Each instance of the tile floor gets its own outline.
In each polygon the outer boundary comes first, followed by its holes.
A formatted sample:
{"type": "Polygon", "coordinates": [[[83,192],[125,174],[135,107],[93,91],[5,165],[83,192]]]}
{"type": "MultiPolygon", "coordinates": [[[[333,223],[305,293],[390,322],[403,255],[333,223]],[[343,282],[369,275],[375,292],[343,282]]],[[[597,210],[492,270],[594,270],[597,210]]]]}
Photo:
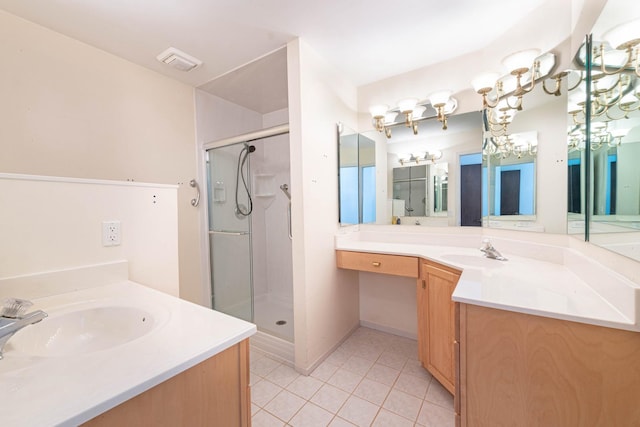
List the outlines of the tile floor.
{"type": "Polygon", "coordinates": [[[320,426],[343,427],[363,426],[401,427],[405,426],[454,427],[453,397],[427,372],[422,368],[417,358],[417,341],[366,328],[361,326],[351,336],[308,376],[300,375],[292,368],[273,359],[256,349],[251,349],[252,427],[313,427],[320,426]]]}

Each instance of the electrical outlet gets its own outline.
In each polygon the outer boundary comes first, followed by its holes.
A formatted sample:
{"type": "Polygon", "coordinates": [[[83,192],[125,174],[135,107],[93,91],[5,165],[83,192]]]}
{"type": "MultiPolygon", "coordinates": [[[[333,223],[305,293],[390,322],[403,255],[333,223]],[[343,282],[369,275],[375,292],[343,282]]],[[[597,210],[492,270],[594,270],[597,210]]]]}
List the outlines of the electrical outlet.
{"type": "Polygon", "coordinates": [[[121,244],[121,226],[120,221],[102,221],[102,246],[116,246],[121,244]]]}

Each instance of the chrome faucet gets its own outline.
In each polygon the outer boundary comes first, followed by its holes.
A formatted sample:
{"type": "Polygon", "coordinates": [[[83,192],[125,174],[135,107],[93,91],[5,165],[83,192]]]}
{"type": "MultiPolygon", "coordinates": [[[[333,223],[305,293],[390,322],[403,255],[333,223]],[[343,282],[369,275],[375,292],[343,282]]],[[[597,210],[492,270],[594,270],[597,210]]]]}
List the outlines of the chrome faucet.
{"type": "Polygon", "coordinates": [[[3,356],[2,353],[5,344],[15,333],[26,326],[40,322],[48,315],[40,309],[26,314],[24,314],[25,310],[33,304],[30,301],[16,298],[9,298],[4,301],[5,304],[0,311],[0,360],[3,356]]]}
{"type": "Polygon", "coordinates": [[[485,257],[502,261],[506,261],[508,259],[502,256],[498,250],[494,248],[489,239],[483,239],[480,249],[485,255],[485,257]]]}

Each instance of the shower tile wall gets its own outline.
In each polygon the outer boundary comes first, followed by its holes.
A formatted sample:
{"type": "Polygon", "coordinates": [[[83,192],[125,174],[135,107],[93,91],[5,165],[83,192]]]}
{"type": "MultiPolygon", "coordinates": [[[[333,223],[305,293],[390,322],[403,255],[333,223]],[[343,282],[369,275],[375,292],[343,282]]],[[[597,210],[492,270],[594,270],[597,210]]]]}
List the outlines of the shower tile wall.
{"type": "Polygon", "coordinates": [[[293,306],[291,244],[288,234],[288,220],[287,213],[289,200],[279,186],[286,183],[291,189],[289,158],[289,135],[280,135],[255,142],[256,150],[251,156],[252,191],[254,208],[251,218],[252,222],[255,317],[259,328],[269,331],[282,338],[292,341],[292,320],[293,306]],[[287,321],[287,326],[279,326],[274,323],[279,320],[287,321]]]}

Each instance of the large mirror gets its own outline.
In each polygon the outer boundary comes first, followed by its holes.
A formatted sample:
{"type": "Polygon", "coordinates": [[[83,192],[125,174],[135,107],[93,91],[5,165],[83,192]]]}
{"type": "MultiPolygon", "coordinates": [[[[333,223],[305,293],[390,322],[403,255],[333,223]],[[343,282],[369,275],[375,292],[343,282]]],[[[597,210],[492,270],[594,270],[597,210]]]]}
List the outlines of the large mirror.
{"type": "MultiPolygon", "coordinates": [[[[589,203],[586,218],[585,237],[592,243],[640,261],[640,160],[640,77],[637,66],[639,59],[637,53],[631,54],[625,43],[640,37],[640,10],[627,0],[609,0],[605,6],[592,31],[591,52],[591,84],[588,89],[585,82],[581,85],[583,96],[589,95],[591,101],[588,139],[589,143],[581,145],[582,151],[589,150],[588,161],[587,199],[589,203]]],[[[580,132],[586,134],[585,103],[570,106],[570,114],[575,125],[573,139],[578,140],[580,132]]],[[[577,56],[577,62],[584,64],[586,57],[584,46],[577,56]]],[[[570,152],[572,146],[570,134],[570,152]]]]}
{"type": "Polygon", "coordinates": [[[375,141],[343,125],[342,123],[337,123],[338,139],[338,156],[339,166],[338,170],[339,182],[339,223],[346,224],[371,223],[376,222],[376,175],[375,152],[375,141]]]}

